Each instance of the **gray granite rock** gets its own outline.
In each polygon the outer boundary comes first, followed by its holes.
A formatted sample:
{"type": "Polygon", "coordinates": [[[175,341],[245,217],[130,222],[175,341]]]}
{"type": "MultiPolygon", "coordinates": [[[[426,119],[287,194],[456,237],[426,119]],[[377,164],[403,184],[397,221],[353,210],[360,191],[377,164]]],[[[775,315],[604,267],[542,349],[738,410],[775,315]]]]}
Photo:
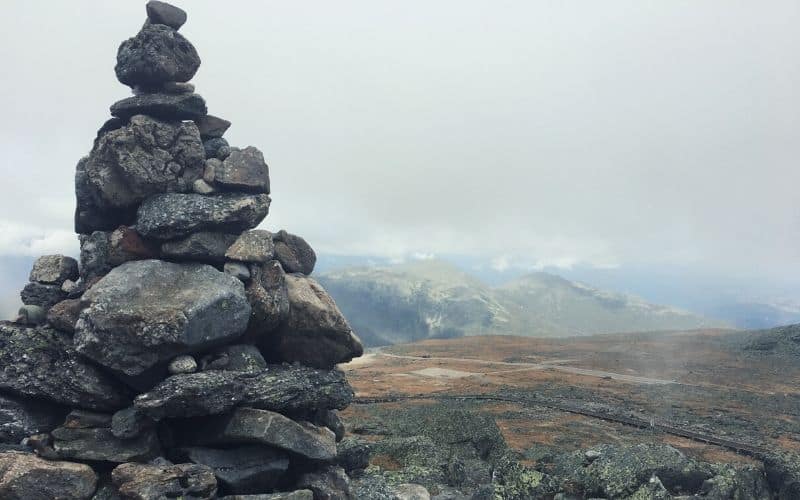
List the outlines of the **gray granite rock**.
{"type": "Polygon", "coordinates": [[[110,258],[109,233],[101,231],[95,231],[90,234],[80,236],[80,260],[81,264],[80,269],[82,281],[86,281],[101,277],[109,272],[113,266],[110,264],[110,258]]]}
{"type": "Polygon", "coordinates": [[[76,410],[70,413],[62,426],[52,431],[53,441],[53,447],[58,456],[65,459],[117,462],[140,461],[156,457],[160,452],[160,446],[154,429],[150,428],[134,437],[127,439],[120,439],[111,432],[112,415],[108,414],[102,414],[76,410]]]}
{"type": "Polygon", "coordinates": [[[142,114],[131,118],[128,125],[105,134],[90,155],[84,167],[88,188],[96,205],[101,208],[122,209],[130,210],[151,195],[168,192],[191,192],[193,182],[201,177],[205,166],[204,154],[196,126],[191,122],[166,122],[142,114]]]}
{"type": "Polygon", "coordinates": [[[196,371],[198,366],[194,357],[187,355],[181,355],[171,360],[168,366],[168,372],[171,374],[179,374],[192,373],[196,371]]]}
{"type": "Polygon", "coordinates": [[[227,250],[225,256],[230,259],[242,262],[265,263],[273,259],[274,255],[274,247],[272,235],[269,231],[256,229],[243,232],[227,250]]]}
{"type": "Polygon", "coordinates": [[[120,439],[131,439],[141,435],[155,426],[155,422],[149,417],[135,407],[129,407],[118,411],[112,415],[110,428],[113,436],[120,439]]]}
{"type": "Polygon", "coordinates": [[[274,260],[263,264],[254,264],[250,266],[251,279],[246,286],[246,294],[251,307],[251,315],[245,337],[251,342],[270,345],[271,335],[287,318],[289,314],[289,300],[286,276],[279,262],[274,260]]]}
{"type": "Polygon", "coordinates": [[[8,395],[0,394],[0,443],[18,444],[25,438],[35,434],[48,433],[62,423],[66,411],[64,407],[43,401],[8,395]]]}
{"type": "Polygon", "coordinates": [[[20,294],[23,304],[28,305],[32,305],[41,307],[46,310],[62,300],[66,299],[67,294],[61,290],[61,286],[54,284],[45,284],[34,282],[29,282],[23,289],[20,294]]]}
{"type": "Polygon", "coordinates": [[[346,362],[363,354],[363,346],[332,299],[314,279],[298,274],[287,274],[286,279],[290,305],[288,318],[275,333],[262,338],[262,351],[278,356],[282,361],[297,362],[320,368],[330,368],[336,364],[346,362]]]}
{"type": "Polygon", "coordinates": [[[187,13],[183,10],[170,4],[156,0],[150,0],[146,5],[147,19],[154,24],[163,24],[177,30],[187,21],[187,13]]]}
{"type": "Polygon", "coordinates": [[[47,315],[49,311],[42,307],[37,305],[23,305],[18,311],[17,316],[14,320],[14,322],[24,325],[33,326],[39,325],[45,323],[47,320],[47,315]]]}
{"type": "Polygon", "coordinates": [[[233,234],[214,232],[200,231],[180,239],[164,242],[161,247],[161,252],[163,256],[179,260],[189,260],[205,262],[221,263],[225,261],[225,254],[230,246],[235,242],[238,236],[233,234]]]}
{"type": "Polygon", "coordinates": [[[267,364],[260,352],[254,345],[244,344],[235,344],[216,349],[211,353],[203,357],[201,365],[203,370],[221,370],[252,373],[258,373],[267,368],[267,364]]]}
{"type": "Polygon", "coordinates": [[[296,484],[299,487],[308,489],[312,491],[315,499],[324,500],[357,500],[352,495],[350,487],[350,481],[344,470],[340,467],[331,465],[327,465],[316,470],[301,475],[296,484]]]}
{"type": "Polygon", "coordinates": [[[80,299],[66,299],[54,305],[47,311],[46,320],[50,326],[58,330],[72,334],[75,330],[75,325],[82,309],[82,305],[80,299]]]}
{"type": "Polygon", "coordinates": [[[175,455],[181,460],[208,466],[213,470],[218,482],[220,491],[232,494],[256,494],[273,490],[278,483],[285,477],[289,467],[289,459],[286,454],[268,447],[256,445],[248,445],[227,449],[220,449],[204,447],[188,447],[179,449],[175,455]]]}
{"type": "Polygon", "coordinates": [[[286,272],[291,273],[301,273],[309,276],[313,271],[316,261],[316,255],[312,247],[301,237],[282,230],[272,236],[275,242],[275,254],[286,272]]]}
{"type": "Polygon", "coordinates": [[[174,29],[162,24],[151,24],[144,26],[136,36],[123,42],[118,49],[115,70],[118,80],[122,83],[130,86],[141,85],[159,85],[170,81],[181,82],[187,82],[193,77],[200,65],[200,58],[194,46],[174,29]]]}
{"type": "Polygon", "coordinates": [[[146,237],[161,239],[179,238],[200,231],[227,231],[232,232],[241,231],[255,227],[267,216],[271,199],[267,195],[229,194],[206,195],[169,193],[150,197],[139,207],[137,215],[137,230],[146,237]]]}
{"type": "Polygon", "coordinates": [[[206,115],[196,120],[197,125],[203,140],[222,137],[231,125],[231,122],[221,118],[211,115],[206,115]]]}
{"type": "Polygon", "coordinates": [[[313,493],[311,490],[296,490],[296,491],[265,494],[243,495],[231,495],[219,497],[219,500],[314,500],[313,493]]]}
{"type": "Polygon", "coordinates": [[[193,184],[193,192],[200,194],[212,194],[218,190],[213,186],[208,183],[203,179],[197,179],[193,184]]]}
{"type": "Polygon", "coordinates": [[[36,259],[29,277],[30,281],[48,284],[55,284],[60,285],[68,279],[76,280],[79,274],[78,269],[78,263],[74,258],[62,255],[46,255],[36,259]]]}
{"type": "Polygon", "coordinates": [[[217,484],[213,471],[208,467],[196,464],[159,464],[125,463],[116,467],[111,474],[113,483],[122,498],[142,500],[173,498],[178,499],[182,498],[194,500],[209,500],[216,498],[217,484]]]}
{"type": "Polygon", "coordinates": [[[56,499],[87,500],[91,498],[96,488],[97,482],[97,477],[93,470],[87,465],[61,461],[45,460],[31,453],[26,453],[9,451],[0,453],[0,498],[7,500],[47,500],[56,499]]]}
{"type": "Polygon", "coordinates": [[[6,322],[0,322],[0,369],[0,388],[23,396],[46,399],[56,403],[73,407],[104,411],[113,410],[127,406],[130,400],[127,390],[111,377],[83,360],[73,349],[71,340],[67,335],[47,327],[28,328],[6,322]]]}
{"type": "Polygon", "coordinates": [[[231,148],[230,156],[227,156],[219,167],[215,168],[214,182],[226,189],[240,191],[269,194],[270,190],[269,172],[262,153],[256,148],[251,146],[243,149],[231,148]]]}
{"type": "Polygon", "coordinates": [[[168,121],[194,120],[204,116],[207,112],[206,103],[200,95],[193,93],[185,93],[177,94],[158,92],[156,93],[146,93],[126,98],[116,102],[110,107],[110,111],[113,116],[126,120],[136,115],[146,115],[168,121]]]}
{"type": "MultiPolygon", "coordinates": [[[[97,190],[90,181],[86,168],[90,158],[86,156],[79,161],[76,167],[75,178],[76,207],[74,217],[74,224],[75,232],[81,234],[89,234],[95,231],[106,231],[111,230],[122,224],[126,224],[133,220],[136,212],[130,208],[116,209],[108,207],[106,203],[102,201],[97,190]]],[[[95,145],[94,151],[100,138],[98,138],[95,145]]]]}
{"type": "Polygon", "coordinates": [[[235,339],[245,330],[250,311],[242,283],[234,278],[204,264],[177,264],[154,260],[145,260],[126,263],[112,270],[83,295],[82,300],[85,306],[76,325],[75,346],[79,352],[107,368],[132,376],[141,374],[155,365],[169,360],[177,355],[202,350],[217,344],[235,339]]]}

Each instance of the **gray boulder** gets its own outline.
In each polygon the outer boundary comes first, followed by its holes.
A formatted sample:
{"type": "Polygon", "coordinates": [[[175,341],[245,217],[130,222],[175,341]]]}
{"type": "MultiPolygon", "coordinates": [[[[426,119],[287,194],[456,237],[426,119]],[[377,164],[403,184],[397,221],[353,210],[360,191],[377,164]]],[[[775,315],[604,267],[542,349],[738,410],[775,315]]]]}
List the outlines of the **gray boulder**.
{"type": "Polygon", "coordinates": [[[288,319],[277,331],[261,340],[266,344],[262,350],[278,356],[281,360],[291,362],[295,361],[319,368],[331,368],[336,364],[346,362],[363,354],[363,346],[332,299],[314,279],[298,274],[287,274],[286,280],[290,305],[288,319]]]}
{"type": "Polygon", "coordinates": [[[36,434],[49,432],[61,424],[66,411],[63,407],[46,402],[0,394],[0,443],[18,444],[26,437],[36,434]]]}
{"type": "Polygon", "coordinates": [[[231,148],[230,154],[214,171],[214,182],[226,189],[269,194],[270,188],[269,172],[262,153],[256,148],[251,146],[243,149],[231,148]]]}
{"type": "Polygon", "coordinates": [[[74,340],[77,351],[106,367],[130,376],[139,375],[159,363],[167,361],[177,355],[201,350],[217,344],[232,340],[244,332],[250,312],[242,283],[234,278],[204,264],[177,264],[154,260],[145,260],[126,263],[114,269],[84,294],[82,300],[86,306],[77,322],[74,340]]]}
{"type": "Polygon", "coordinates": [[[177,30],[187,21],[187,13],[183,10],[170,4],[156,0],[150,0],[146,5],[147,17],[150,23],[166,25],[177,30]]]}
{"type": "Polygon", "coordinates": [[[161,252],[163,256],[175,259],[182,259],[217,263],[225,261],[225,254],[230,246],[236,241],[238,235],[216,232],[200,231],[180,239],[164,242],[161,247],[161,252]]]}
{"type": "Polygon", "coordinates": [[[273,236],[275,243],[275,255],[287,273],[301,273],[309,276],[313,271],[316,261],[316,255],[313,249],[302,237],[288,233],[283,229],[273,236]]]}
{"type": "Polygon", "coordinates": [[[195,500],[209,500],[216,498],[217,484],[213,471],[208,467],[196,464],[156,464],[126,463],[118,466],[113,470],[111,475],[113,483],[122,498],[141,500],[173,498],[183,498],[195,500]]]}
{"type": "Polygon", "coordinates": [[[315,500],[357,500],[352,495],[349,479],[342,467],[328,465],[314,471],[301,475],[297,482],[297,487],[306,488],[313,492],[315,500]]]}
{"type": "Polygon", "coordinates": [[[112,416],[108,414],[94,413],[76,410],[70,413],[62,426],[52,431],[53,441],[53,448],[59,457],[67,459],[86,460],[116,462],[141,461],[156,457],[160,452],[160,446],[154,429],[150,428],[129,439],[119,439],[111,431],[112,416]]]}
{"type": "Polygon", "coordinates": [[[279,481],[285,476],[289,466],[289,457],[284,453],[267,447],[256,445],[249,445],[228,449],[219,449],[203,447],[190,447],[179,449],[176,455],[180,460],[208,466],[213,470],[218,482],[220,491],[232,494],[254,494],[273,490],[279,481]]]}
{"type": "Polygon", "coordinates": [[[212,370],[189,374],[181,374],[170,376],[147,392],[138,396],[134,402],[135,408],[156,419],[211,415],[223,413],[238,405],[283,412],[290,412],[323,409],[343,409],[352,401],[353,391],[340,370],[326,371],[302,366],[270,365],[267,369],[256,372],[243,372],[220,370],[212,370]]]}
{"type": "Polygon", "coordinates": [[[0,388],[23,396],[41,398],[72,407],[99,410],[114,410],[127,406],[130,400],[127,391],[108,375],[83,360],[73,348],[71,339],[67,335],[47,327],[28,328],[6,322],[0,322],[0,369],[0,388]]]}
{"type": "Polygon", "coordinates": [[[336,454],[336,447],[334,435],[329,429],[315,426],[306,422],[298,423],[280,414],[271,411],[240,407],[226,415],[203,418],[197,425],[187,426],[179,430],[183,442],[194,445],[227,445],[247,443],[265,445],[281,449],[310,460],[332,460],[336,454]]]}
{"type": "Polygon", "coordinates": [[[37,259],[34,264],[29,279],[30,281],[48,284],[55,284],[60,285],[68,279],[75,280],[78,278],[78,263],[74,258],[61,255],[45,255],[37,259]]]}
{"type": "Polygon", "coordinates": [[[286,276],[279,262],[274,260],[263,264],[255,264],[250,266],[250,280],[246,286],[246,294],[251,307],[251,314],[246,335],[247,340],[263,344],[265,338],[287,319],[289,312],[289,302],[288,289],[286,283],[286,276]]]}
{"type": "Polygon", "coordinates": [[[166,82],[187,82],[193,77],[200,65],[200,58],[193,45],[173,28],[162,24],[152,24],[144,26],[136,36],[123,42],[118,49],[115,70],[116,76],[121,83],[131,86],[139,85],[157,86],[166,82]]]}
{"type": "Polygon", "coordinates": [[[228,249],[225,254],[227,258],[238,261],[245,262],[265,263],[273,259],[274,255],[274,247],[272,235],[268,230],[257,230],[244,231],[228,249]]]}
{"type": "Polygon", "coordinates": [[[136,115],[146,115],[168,121],[194,120],[204,116],[207,112],[206,102],[199,94],[191,93],[174,94],[158,92],[156,93],[145,93],[126,98],[116,102],[110,107],[110,111],[113,116],[126,120],[136,115]]]}
{"type": "Polygon", "coordinates": [[[205,115],[195,121],[198,127],[201,137],[204,141],[213,138],[221,138],[231,125],[231,122],[221,118],[211,115],[205,115]]]}
{"type": "Polygon", "coordinates": [[[205,165],[204,154],[196,126],[191,122],[166,122],[142,114],[131,118],[127,126],[109,132],[100,139],[83,167],[94,203],[100,208],[131,209],[151,195],[168,192],[190,192],[195,180],[201,178],[205,165]]]}
{"type": "Polygon", "coordinates": [[[31,282],[24,287],[20,294],[23,304],[28,305],[40,306],[44,309],[48,309],[57,303],[67,298],[67,294],[62,290],[60,285],[52,284],[44,284],[35,282],[31,282]]]}
{"type": "Polygon", "coordinates": [[[88,465],[61,461],[44,460],[31,453],[26,453],[9,451],[0,453],[0,498],[7,500],[51,500],[56,499],[85,500],[91,498],[96,488],[98,478],[88,465]]]}
{"type": "Polygon", "coordinates": [[[178,238],[199,231],[225,231],[232,232],[241,231],[255,227],[267,216],[271,199],[266,195],[227,194],[209,195],[168,193],[150,197],[139,207],[137,215],[137,230],[145,236],[160,239],[169,239],[178,238]]]}

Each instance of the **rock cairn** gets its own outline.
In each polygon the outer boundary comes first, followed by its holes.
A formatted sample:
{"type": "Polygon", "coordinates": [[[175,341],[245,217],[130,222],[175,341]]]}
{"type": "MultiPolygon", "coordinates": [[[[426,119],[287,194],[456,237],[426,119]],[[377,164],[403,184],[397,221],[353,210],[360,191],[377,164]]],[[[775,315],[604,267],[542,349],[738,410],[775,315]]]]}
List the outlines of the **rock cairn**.
{"type": "Polygon", "coordinates": [[[80,261],[56,254],[39,258],[21,295],[24,305],[16,322],[0,322],[0,471],[0,499],[98,499],[223,498],[340,499],[350,498],[347,475],[337,463],[337,443],[345,432],[336,412],[349,404],[354,392],[335,365],[362,354],[361,344],[329,295],[310,275],[315,266],[316,254],[303,238],[289,233],[254,229],[267,215],[270,204],[269,172],[262,153],[254,147],[231,147],[223,136],[231,123],[208,114],[205,101],[189,82],[201,62],[193,45],[179,33],[187,13],[164,2],[149,1],[146,22],[137,35],[120,44],[115,71],[119,81],[131,87],[134,95],[111,105],[111,117],[99,130],[90,153],[77,164],[75,228],[80,240],[80,261]]]}

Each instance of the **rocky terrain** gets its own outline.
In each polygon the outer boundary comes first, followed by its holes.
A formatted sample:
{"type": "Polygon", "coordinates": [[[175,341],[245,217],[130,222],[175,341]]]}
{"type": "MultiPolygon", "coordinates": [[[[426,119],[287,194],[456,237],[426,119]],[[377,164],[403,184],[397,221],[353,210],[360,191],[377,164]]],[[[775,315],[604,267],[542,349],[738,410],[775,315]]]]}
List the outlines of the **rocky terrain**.
{"type": "Polygon", "coordinates": [[[100,127],[89,154],[77,163],[75,228],[80,244],[80,261],[63,255],[45,255],[36,260],[21,294],[23,306],[14,322],[0,322],[0,498],[10,500],[89,499],[354,499],[337,449],[345,431],[337,412],[349,406],[354,392],[336,365],[362,355],[362,345],[327,292],[310,275],[315,267],[316,253],[301,236],[255,229],[269,213],[271,185],[263,154],[255,147],[233,148],[223,137],[231,122],[208,114],[205,101],[189,82],[201,63],[195,47],[178,31],[188,18],[184,10],[153,0],[146,4],[147,19],[138,34],[120,44],[115,71],[119,81],[131,87],[134,95],[111,105],[111,118],[100,127]]]}
{"type": "Polygon", "coordinates": [[[726,326],[723,322],[708,319],[673,308],[652,304],[633,296],[600,290],[547,273],[533,273],[500,287],[492,287],[441,260],[425,260],[397,266],[349,268],[323,273],[319,278],[358,331],[366,345],[375,346],[414,341],[430,338],[453,338],[476,335],[509,335],[543,337],[560,337],[609,333],[700,328],[726,326]]]}
{"type": "Polygon", "coordinates": [[[800,363],[795,350],[781,348],[783,342],[796,342],[797,326],[772,330],[752,332],[709,330],[670,333],[611,335],[565,339],[536,339],[513,337],[476,337],[434,340],[375,350],[343,367],[356,391],[355,403],[343,413],[348,431],[342,448],[369,447],[371,456],[362,458],[354,485],[360,491],[371,491],[409,482],[424,485],[435,499],[525,498],[720,499],[800,499],[800,363]],[[780,341],[775,349],[764,349],[777,337],[780,341]]]}

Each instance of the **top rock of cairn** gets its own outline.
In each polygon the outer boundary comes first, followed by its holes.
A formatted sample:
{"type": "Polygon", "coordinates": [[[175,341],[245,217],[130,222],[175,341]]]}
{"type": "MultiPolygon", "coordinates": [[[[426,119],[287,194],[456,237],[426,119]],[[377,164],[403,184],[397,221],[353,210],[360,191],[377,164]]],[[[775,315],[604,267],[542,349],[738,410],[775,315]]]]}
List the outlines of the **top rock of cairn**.
{"type": "Polygon", "coordinates": [[[18,444],[22,440],[47,462],[22,446],[15,452],[0,451],[0,461],[26,477],[0,477],[1,498],[102,497],[145,498],[182,497],[202,499],[300,489],[291,498],[349,498],[345,473],[336,466],[336,437],[341,438],[341,425],[335,412],[349,404],[353,391],[336,365],[362,354],[362,345],[328,293],[310,276],[317,256],[304,238],[288,233],[254,229],[269,214],[269,169],[260,150],[253,147],[232,148],[223,136],[231,122],[207,114],[206,104],[189,83],[201,61],[193,45],[176,31],[186,22],[186,12],[160,1],[148,2],[147,21],[136,36],[121,43],[115,69],[119,81],[133,88],[133,96],[111,105],[112,118],[100,127],[90,153],[77,164],[75,228],[81,244],[80,264],[65,256],[46,256],[38,260],[21,295],[25,305],[15,323],[0,321],[0,443],[18,444]]]}

